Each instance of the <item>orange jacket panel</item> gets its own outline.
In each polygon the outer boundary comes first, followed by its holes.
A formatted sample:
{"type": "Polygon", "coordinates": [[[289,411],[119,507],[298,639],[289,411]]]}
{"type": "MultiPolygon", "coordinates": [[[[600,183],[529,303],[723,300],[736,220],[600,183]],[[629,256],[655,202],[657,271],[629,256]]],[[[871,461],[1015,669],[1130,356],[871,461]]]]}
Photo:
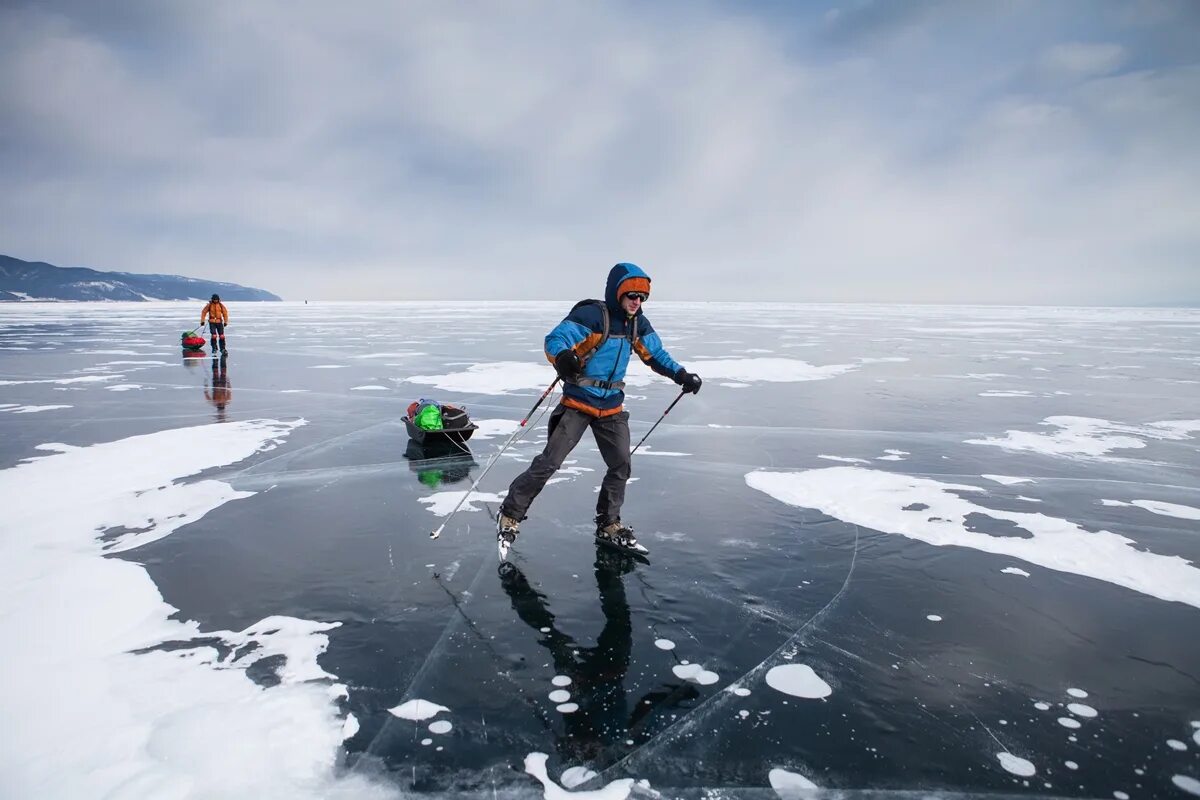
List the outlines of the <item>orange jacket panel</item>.
{"type": "Polygon", "coordinates": [[[207,303],[202,311],[200,323],[202,326],[207,321],[224,324],[229,322],[229,312],[226,306],[221,302],[215,302],[211,301],[207,303]]]}

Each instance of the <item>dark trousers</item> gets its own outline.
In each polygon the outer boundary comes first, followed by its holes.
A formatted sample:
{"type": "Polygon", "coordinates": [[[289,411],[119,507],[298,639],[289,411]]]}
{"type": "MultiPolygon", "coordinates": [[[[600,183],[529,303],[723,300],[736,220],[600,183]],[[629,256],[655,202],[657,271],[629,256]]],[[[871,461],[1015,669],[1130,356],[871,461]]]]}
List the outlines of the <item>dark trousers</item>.
{"type": "Polygon", "coordinates": [[[521,521],[533,501],[580,440],[585,430],[591,428],[600,452],[608,469],[602,482],[596,507],[597,521],[603,524],[618,520],[624,500],[626,484],[631,473],[629,415],[626,411],[606,417],[598,418],[560,404],[550,415],[548,440],[542,453],[535,457],[530,466],[513,481],[501,509],[502,514],[521,521]]]}
{"type": "Polygon", "coordinates": [[[210,347],[213,352],[218,351],[218,342],[221,353],[226,350],[225,342],[224,323],[209,322],[210,336],[210,347]]]}

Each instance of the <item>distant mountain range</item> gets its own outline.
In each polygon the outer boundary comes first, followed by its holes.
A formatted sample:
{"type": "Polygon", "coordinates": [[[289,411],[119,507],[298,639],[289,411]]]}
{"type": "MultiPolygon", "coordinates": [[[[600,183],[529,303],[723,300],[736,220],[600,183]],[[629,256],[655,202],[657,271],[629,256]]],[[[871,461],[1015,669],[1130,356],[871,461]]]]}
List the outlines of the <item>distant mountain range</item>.
{"type": "Polygon", "coordinates": [[[0,302],[40,301],[111,301],[208,300],[213,293],[218,293],[223,301],[280,301],[280,297],[264,290],[227,283],[171,275],[106,272],[80,267],[58,267],[44,262],[29,262],[0,254],[0,302]]]}

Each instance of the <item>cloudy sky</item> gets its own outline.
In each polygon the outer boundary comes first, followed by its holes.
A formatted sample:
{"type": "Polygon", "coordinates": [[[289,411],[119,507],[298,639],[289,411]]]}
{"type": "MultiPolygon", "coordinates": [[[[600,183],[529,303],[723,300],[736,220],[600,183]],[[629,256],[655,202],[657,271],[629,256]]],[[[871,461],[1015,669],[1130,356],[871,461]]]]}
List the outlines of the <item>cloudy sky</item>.
{"type": "Polygon", "coordinates": [[[1120,304],[1200,300],[1200,4],[1191,0],[1096,0],[728,2],[204,2],[7,3],[0,10],[0,253],[58,264],[208,277],[266,288],[289,299],[572,298],[596,295],[612,262],[637,261],[654,277],[655,299],[1120,304]]]}

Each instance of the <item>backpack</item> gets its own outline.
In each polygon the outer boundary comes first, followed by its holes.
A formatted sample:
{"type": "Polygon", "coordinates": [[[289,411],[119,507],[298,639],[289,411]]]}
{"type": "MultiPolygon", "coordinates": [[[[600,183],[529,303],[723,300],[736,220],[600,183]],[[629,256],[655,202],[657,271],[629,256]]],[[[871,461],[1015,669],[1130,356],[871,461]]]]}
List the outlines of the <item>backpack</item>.
{"type": "MultiPolygon", "coordinates": [[[[580,357],[582,364],[586,366],[587,362],[591,355],[600,350],[610,337],[610,313],[607,305],[604,301],[596,299],[585,299],[576,303],[571,309],[572,313],[581,307],[591,304],[600,306],[603,322],[603,330],[601,338],[595,346],[590,348],[585,352],[576,352],[580,357]]],[[[638,340],[637,330],[638,326],[635,316],[630,337],[632,347],[638,340]]]]}

